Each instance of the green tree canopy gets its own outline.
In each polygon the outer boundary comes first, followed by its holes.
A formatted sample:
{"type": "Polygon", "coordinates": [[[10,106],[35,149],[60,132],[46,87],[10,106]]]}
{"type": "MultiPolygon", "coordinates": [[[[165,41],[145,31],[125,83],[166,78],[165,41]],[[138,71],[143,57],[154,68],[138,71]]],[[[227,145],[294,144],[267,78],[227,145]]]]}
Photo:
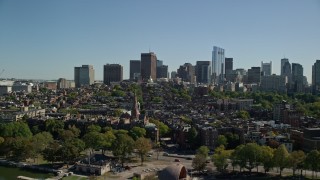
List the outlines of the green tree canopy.
{"type": "Polygon", "coordinates": [[[135,126],[136,127],[134,127],[129,131],[129,135],[135,140],[136,140],[141,137],[145,137],[146,135],[146,130],[143,128],[135,126]]]}
{"type": "Polygon", "coordinates": [[[117,139],[114,142],[112,146],[112,149],[114,156],[118,157],[123,167],[125,161],[128,157],[133,151],[134,145],[134,141],[131,137],[126,134],[123,134],[121,133],[116,135],[117,139]]]}
{"type": "Polygon", "coordinates": [[[137,152],[140,157],[141,161],[141,165],[143,165],[143,164],[146,154],[150,151],[152,147],[150,139],[147,139],[143,137],[139,137],[136,141],[134,146],[137,151],[137,152]]]}
{"type": "Polygon", "coordinates": [[[5,137],[21,137],[30,138],[32,137],[32,133],[29,127],[26,123],[22,122],[11,122],[9,123],[0,123],[0,136],[5,137]]]}
{"type": "Polygon", "coordinates": [[[280,177],[284,168],[288,167],[288,160],[289,154],[286,148],[282,143],[274,152],[274,158],[275,166],[278,167],[279,167],[280,171],[280,177]]]}

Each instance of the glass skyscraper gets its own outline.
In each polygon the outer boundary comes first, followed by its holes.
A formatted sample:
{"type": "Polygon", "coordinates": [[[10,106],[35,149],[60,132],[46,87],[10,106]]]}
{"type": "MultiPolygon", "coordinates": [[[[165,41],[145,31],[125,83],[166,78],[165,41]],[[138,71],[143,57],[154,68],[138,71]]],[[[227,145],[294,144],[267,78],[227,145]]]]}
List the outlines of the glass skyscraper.
{"type": "Polygon", "coordinates": [[[217,83],[223,82],[224,78],[224,66],[225,54],[225,50],[219,47],[214,46],[213,48],[212,55],[212,72],[214,84],[219,84],[217,83]]]}

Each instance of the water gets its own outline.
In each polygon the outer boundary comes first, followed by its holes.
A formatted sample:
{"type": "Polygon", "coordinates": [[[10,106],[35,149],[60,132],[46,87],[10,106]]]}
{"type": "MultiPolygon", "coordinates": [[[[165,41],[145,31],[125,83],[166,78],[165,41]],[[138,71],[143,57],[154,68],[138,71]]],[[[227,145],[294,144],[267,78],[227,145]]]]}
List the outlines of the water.
{"type": "Polygon", "coordinates": [[[18,177],[16,176],[25,176],[33,178],[41,179],[45,179],[48,178],[53,177],[53,174],[43,173],[39,172],[29,171],[18,168],[8,167],[0,166],[0,180],[14,180],[18,177]]]}

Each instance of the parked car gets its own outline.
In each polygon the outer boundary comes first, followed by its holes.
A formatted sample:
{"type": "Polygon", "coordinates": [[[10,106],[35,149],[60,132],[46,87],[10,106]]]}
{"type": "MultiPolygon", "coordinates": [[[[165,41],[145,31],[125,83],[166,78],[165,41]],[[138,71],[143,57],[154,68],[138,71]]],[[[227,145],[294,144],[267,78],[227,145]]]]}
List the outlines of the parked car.
{"type": "Polygon", "coordinates": [[[176,162],[180,162],[180,160],[178,159],[173,160],[176,162]]]}

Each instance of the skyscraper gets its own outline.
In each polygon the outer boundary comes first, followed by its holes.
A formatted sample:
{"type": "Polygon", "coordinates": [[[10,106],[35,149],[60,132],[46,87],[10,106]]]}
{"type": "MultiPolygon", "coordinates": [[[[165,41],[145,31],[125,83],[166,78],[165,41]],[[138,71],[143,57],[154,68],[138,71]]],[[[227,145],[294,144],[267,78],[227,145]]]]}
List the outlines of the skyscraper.
{"type": "Polygon", "coordinates": [[[259,67],[251,67],[251,69],[248,69],[248,83],[255,83],[260,84],[261,80],[261,68],[259,67]]]}
{"type": "Polygon", "coordinates": [[[162,66],[157,66],[157,78],[168,78],[168,66],[166,65],[160,65],[162,66]]]}
{"type": "Polygon", "coordinates": [[[119,82],[123,80],[123,67],[121,65],[117,64],[108,64],[104,65],[104,80],[103,78],[104,84],[110,85],[111,82],[119,82]]]}
{"type": "Polygon", "coordinates": [[[280,73],[281,71],[280,75],[284,75],[283,68],[286,62],[290,63],[289,62],[289,59],[285,58],[283,58],[282,60],[281,58],[281,62],[280,73]]]}
{"type": "Polygon", "coordinates": [[[225,50],[219,47],[214,46],[213,48],[212,55],[212,72],[214,84],[219,84],[217,83],[223,82],[224,76],[224,68],[225,54],[225,50]]]}
{"type": "Polygon", "coordinates": [[[211,70],[210,61],[197,61],[196,64],[196,74],[197,82],[199,83],[203,83],[207,84],[211,83],[211,70]]]}
{"type": "Polygon", "coordinates": [[[93,84],[94,82],[94,70],[92,65],[82,65],[82,67],[75,67],[74,70],[74,78],[76,87],[78,88],[82,86],[88,86],[93,84]]]}
{"type": "Polygon", "coordinates": [[[195,82],[195,68],[192,64],[188,63],[183,64],[185,65],[180,66],[178,70],[177,69],[178,77],[180,77],[183,81],[187,82],[191,82],[189,83],[194,84],[195,82]]]}
{"type": "Polygon", "coordinates": [[[230,75],[232,74],[233,68],[233,58],[225,58],[225,77],[227,81],[231,81],[231,79],[230,75]]]}
{"type": "Polygon", "coordinates": [[[315,93],[319,91],[320,87],[320,60],[316,60],[316,61],[312,67],[312,81],[313,93],[315,93]]]}
{"type": "Polygon", "coordinates": [[[264,63],[262,60],[261,65],[261,71],[263,76],[270,76],[272,73],[272,61],[269,62],[271,63],[264,63]]]}
{"type": "Polygon", "coordinates": [[[140,76],[141,68],[140,70],[141,62],[140,60],[130,60],[130,79],[131,81],[136,80],[138,80],[136,79],[140,76]]]}
{"type": "Polygon", "coordinates": [[[146,81],[147,80],[150,78],[152,78],[154,81],[156,78],[157,72],[156,74],[157,68],[157,59],[156,54],[155,54],[152,52],[148,53],[141,53],[141,76],[142,80],[146,81]]]}
{"type": "Polygon", "coordinates": [[[304,87],[303,68],[301,64],[296,63],[292,63],[292,78],[293,88],[294,92],[302,92],[304,91],[304,87]]]}

